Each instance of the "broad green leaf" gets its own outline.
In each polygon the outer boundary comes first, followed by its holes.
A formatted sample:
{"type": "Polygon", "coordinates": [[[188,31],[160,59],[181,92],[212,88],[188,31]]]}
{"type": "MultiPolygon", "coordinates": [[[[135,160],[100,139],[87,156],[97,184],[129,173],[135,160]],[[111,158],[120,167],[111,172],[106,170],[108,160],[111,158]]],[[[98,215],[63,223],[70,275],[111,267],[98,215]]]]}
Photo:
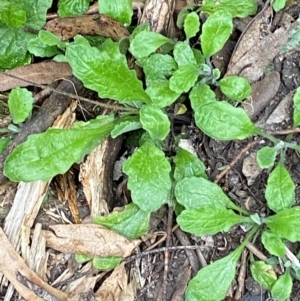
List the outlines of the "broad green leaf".
{"type": "Polygon", "coordinates": [[[278,212],[286,208],[290,208],[295,200],[295,185],[288,171],[281,160],[271,173],[268,178],[267,185],[265,193],[265,197],[267,201],[268,207],[275,212],[278,212]]]}
{"type": "Polygon", "coordinates": [[[195,36],[198,32],[200,28],[200,22],[198,14],[195,12],[190,12],[186,17],[184,21],[184,30],[187,37],[189,39],[195,36]]]}
{"type": "Polygon", "coordinates": [[[58,5],[58,14],[61,18],[66,17],[78,16],[81,15],[88,10],[89,6],[89,3],[93,1],[91,0],[59,0],[58,5]]]}
{"type": "Polygon", "coordinates": [[[27,51],[27,44],[29,40],[35,37],[34,35],[29,33],[25,33],[21,28],[17,28],[3,27],[0,26],[0,39],[1,43],[0,52],[0,69],[4,70],[11,69],[15,67],[23,65],[30,62],[30,59],[28,62],[27,51]]]}
{"type": "Polygon", "coordinates": [[[60,53],[60,52],[56,46],[50,46],[42,42],[40,38],[38,37],[35,38],[30,40],[27,45],[28,51],[36,56],[41,57],[51,57],[55,55],[60,53]]]}
{"type": "Polygon", "coordinates": [[[132,0],[125,0],[119,1],[121,0],[100,0],[98,1],[99,5],[99,11],[100,13],[108,16],[118,21],[128,27],[131,23],[131,19],[133,14],[132,4],[132,0]]]}
{"type": "Polygon", "coordinates": [[[145,57],[149,56],[152,52],[153,53],[160,47],[164,44],[170,41],[170,39],[158,33],[154,32],[147,31],[143,31],[139,33],[132,39],[129,50],[135,58],[139,59],[145,57]]]}
{"type": "Polygon", "coordinates": [[[279,301],[283,301],[287,300],[290,296],[292,291],[293,283],[292,277],[291,276],[289,272],[287,271],[282,275],[280,276],[273,286],[271,290],[272,297],[279,301]]]}
{"type": "Polygon", "coordinates": [[[272,5],[275,11],[277,12],[285,7],[286,3],[286,0],[277,0],[273,1],[272,5]]]}
{"type": "Polygon", "coordinates": [[[48,180],[58,174],[64,174],[70,168],[73,163],[82,161],[85,155],[89,153],[100,143],[103,138],[108,136],[111,130],[114,128],[113,117],[106,116],[101,118],[97,119],[85,126],[73,129],[60,129],[50,128],[45,133],[30,135],[25,142],[16,147],[6,160],[4,166],[4,174],[12,181],[22,181],[27,182],[39,180],[48,180]]]}
{"type": "Polygon", "coordinates": [[[300,207],[296,206],[298,207],[288,208],[290,209],[285,209],[276,214],[272,216],[265,218],[265,222],[270,230],[275,234],[292,242],[300,241],[300,230],[299,232],[300,224],[300,207]]]}
{"type": "Polygon", "coordinates": [[[295,94],[294,93],[293,102],[294,106],[293,115],[293,127],[296,127],[300,125],[300,87],[298,87],[295,94]]]}
{"type": "Polygon", "coordinates": [[[196,60],[197,65],[200,65],[205,63],[205,59],[201,51],[197,49],[193,48],[192,49],[193,53],[196,60]]]}
{"type": "Polygon", "coordinates": [[[207,178],[206,174],[205,172],[206,168],[202,161],[197,157],[193,154],[181,148],[179,148],[175,157],[174,158],[175,167],[174,174],[174,178],[177,182],[185,178],[193,177],[200,177],[207,178]]]}
{"type": "Polygon", "coordinates": [[[111,137],[114,138],[115,138],[126,132],[133,131],[142,128],[142,126],[139,120],[139,117],[137,116],[130,116],[115,125],[114,129],[111,132],[111,137]]]}
{"type": "Polygon", "coordinates": [[[76,262],[81,263],[87,262],[88,261],[94,258],[88,255],[80,254],[75,254],[75,258],[76,262]]]}
{"type": "Polygon", "coordinates": [[[263,245],[267,249],[270,254],[280,257],[284,256],[286,252],[285,250],[285,246],[281,239],[278,236],[271,232],[266,230],[266,231],[263,232],[261,237],[263,245]]]}
{"type": "Polygon", "coordinates": [[[180,226],[182,230],[193,234],[197,236],[206,235],[213,235],[219,232],[223,231],[227,232],[233,226],[244,222],[247,223],[252,223],[250,218],[235,214],[232,210],[229,210],[223,207],[217,207],[208,205],[199,208],[184,210],[177,218],[177,222],[180,226]]]}
{"type": "Polygon", "coordinates": [[[246,98],[251,94],[251,87],[249,83],[245,78],[238,76],[227,76],[225,77],[219,81],[219,85],[222,92],[224,94],[229,98],[236,101],[241,101],[246,98]]]}
{"type": "Polygon", "coordinates": [[[208,1],[205,1],[205,5],[201,6],[201,10],[207,12],[212,13],[216,11],[222,10],[226,10],[227,11],[231,14],[233,18],[237,17],[242,18],[244,18],[250,15],[254,15],[256,13],[257,9],[257,1],[255,0],[221,0],[219,1],[212,0],[208,1]]]}
{"type": "Polygon", "coordinates": [[[197,65],[197,62],[194,56],[194,53],[192,49],[187,42],[180,42],[180,41],[175,44],[173,52],[175,61],[176,61],[179,67],[189,65],[197,65]]]}
{"type": "Polygon", "coordinates": [[[243,248],[239,248],[234,251],[225,257],[224,257],[201,269],[198,273],[189,283],[185,294],[186,296],[185,301],[219,301],[224,299],[226,295],[227,291],[233,280],[235,276],[237,262],[242,252],[243,248]]]}
{"type": "Polygon", "coordinates": [[[143,89],[142,82],[137,79],[136,73],[128,68],[126,57],[120,53],[118,43],[107,40],[99,49],[86,45],[82,44],[83,37],[76,39],[75,37],[75,43],[69,45],[66,51],[66,58],[71,66],[75,76],[81,80],[87,88],[97,91],[101,98],[111,98],[123,103],[127,102],[136,101],[149,102],[150,99],[143,89]],[[80,43],[76,43],[77,39],[80,43]]]}
{"type": "Polygon", "coordinates": [[[175,71],[173,75],[170,79],[170,89],[177,93],[179,93],[188,92],[194,85],[198,78],[199,74],[197,66],[190,64],[191,65],[186,65],[179,67],[179,69],[175,71]]]}
{"type": "Polygon", "coordinates": [[[44,1],[36,0],[14,0],[15,3],[26,12],[27,19],[25,25],[31,29],[38,30],[42,28],[45,25],[46,21],[46,17],[48,9],[50,8],[52,4],[52,0],[42,0],[44,1]]]}
{"type": "Polygon", "coordinates": [[[114,256],[110,256],[112,257],[97,257],[93,258],[93,265],[96,269],[101,270],[109,270],[113,269],[118,265],[119,265],[122,260],[122,257],[114,256]]]}
{"type": "Polygon", "coordinates": [[[152,84],[146,89],[146,93],[150,96],[151,100],[151,104],[159,108],[164,108],[171,105],[172,104],[178,99],[181,94],[182,93],[177,93],[173,91],[169,88],[169,83],[168,79],[163,81],[150,83],[152,84]]]}
{"type": "Polygon", "coordinates": [[[217,52],[222,49],[225,43],[228,39],[233,29],[232,16],[229,12],[225,11],[217,11],[208,17],[202,28],[202,33],[200,37],[202,49],[203,53],[205,57],[209,57],[217,52]]]}
{"type": "Polygon", "coordinates": [[[256,157],[258,164],[262,169],[264,168],[268,168],[274,165],[276,158],[277,152],[277,148],[275,147],[271,147],[265,146],[267,147],[264,147],[257,152],[257,157],[256,157]]]}
{"type": "Polygon", "coordinates": [[[0,154],[5,150],[12,140],[11,138],[6,137],[2,137],[0,140],[0,154]]]}
{"type": "Polygon", "coordinates": [[[179,29],[182,29],[184,25],[184,22],[186,17],[190,12],[190,10],[193,10],[195,6],[195,4],[193,3],[191,4],[189,4],[182,9],[178,15],[177,19],[176,24],[179,29]]]}
{"type": "Polygon", "coordinates": [[[177,183],[175,187],[175,196],[178,202],[182,205],[187,209],[192,209],[210,205],[211,206],[222,208],[228,207],[229,208],[235,208],[235,205],[231,201],[224,193],[222,189],[216,184],[207,180],[202,177],[192,177],[188,178],[185,178],[177,183]]]}
{"type": "Polygon", "coordinates": [[[215,139],[220,140],[241,140],[256,134],[260,132],[251,121],[246,113],[243,109],[234,107],[227,102],[224,101],[208,102],[202,106],[201,106],[199,110],[195,111],[195,117],[196,125],[207,135],[215,139]]]}
{"type": "Polygon", "coordinates": [[[194,86],[191,91],[189,95],[191,101],[191,105],[196,114],[201,112],[201,107],[205,104],[207,104],[211,102],[216,102],[216,96],[215,94],[210,88],[207,84],[199,84],[195,86],[194,86]]]}
{"type": "Polygon", "coordinates": [[[33,105],[33,100],[32,93],[30,92],[25,88],[15,88],[9,93],[8,105],[10,113],[15,124],[21,123],[31,116],[33,105]]]}
{"type": "Polygon", "coordinates": [[[143,69],[144,73],[145,73],[147,86],[149,86],[154,82],[156,82],[165,81],[167,77],[170,77],[174,72],[177,68],[177,64],[173,57],[169,55],[165,55],[158,53],[152,53],[146,60],[145,64],[143,65],[143,69]]]}
{"type": "Polygon", "coordinates": [[[124,163],[123,168],[124,173],[126,173],[128,177],[128,188],[130,189],[133,202],[143,210],[147,212],[152,212],[158,210],[167,200],[169,192],[171,188],[171,180],[170,175],[171,167],[169,162],[164,153],[155,146],[153,142],[147,141],[124,163]]]}
{"type": "Polygon", "coordinates": [[[109,214],[109,215],[105,217],[99,216],[93,218],[93,222],[104,226],[115,231],[129,239],[133,239],[138,238],[147,233],[150,217],[150,213],[142,210],[135,204],[131,203],[125,207],[123,211],[119,212],[113,212],[109,214]]]}
{"type": "Polygon", "coordinates": [[[271,290],[272,286],[273,286],[277,279],[276,275],[271,266],[262,261],[256,261],[252,263],[251,263],[250,267],[252,276],[260,285],[269,290],[271,290]]]}
{"type": "Polygon", "coordinates": [[[1,21],[6,24],[10,27],[19,27],[23,25],[26,21],[26,12],[17,5],[14,3],[9,2],[5,0],[2,0],[2,3],[0,3],[0,21],[1,21]]]}
{"type": "Polygon", "coordinates": [[[49,46],[55,46],[61,43],[61,39],[56,35],[51,32],[44,30],[40,30],[38,36],[40,40],[44,43],[49,46]]]}
{"type": "Polygon", "coordinates": [[[142,125],[143,129],[145,129],[153,140],[161,140],[161,141],[165,139],[169,133],[170,129],[170,122],[168,117],[161,109],[151,105],[145,105],[141,108],[140,113],[140,121],[142,125]]]}
{"type": "Polygon", "coordinates": [[[129,35],[130,43],[135,37],[135,36],[141,32],[146,31],[150,31],[150,24],[147,20],[147,22],[137,25],[139,26],[134,27],[134,28],[130,36],[129,35]]]}

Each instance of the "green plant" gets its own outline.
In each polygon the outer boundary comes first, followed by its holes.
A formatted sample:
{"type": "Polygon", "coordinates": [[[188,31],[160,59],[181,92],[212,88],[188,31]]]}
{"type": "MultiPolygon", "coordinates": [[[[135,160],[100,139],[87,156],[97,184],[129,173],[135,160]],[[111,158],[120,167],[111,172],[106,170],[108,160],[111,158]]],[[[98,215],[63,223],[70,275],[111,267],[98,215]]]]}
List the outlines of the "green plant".
{"type": "MultiPolygon", "coordinates": [[[[211,87],[216,86],[236,105],[250,95],[251,87],[243,77],[230,76],[219,79],[220,72],[212,67],[210,57],[221,49],[231,34],[233,17],[244,17],[256,12],[256,1],[249,0],[237,1],[222,0],[217,4],[213,1],[207,1],[199,9],[189,6],[180,13],[177,23],[178,27],[184,29],[186,40],[176,42],[160,34],[150,31],[148,23],[136,27],[129,38],[129,48],[120,50],[120,43],[107,39],[99,46],[93,48],[85,37],[77,36],[72,43],[63,42],[51,33],[42,31],[28,43],[28,49],[36,55],[43,54],[53,56],[58,54],[71,65],[74,75],[82,81],[86,87],[98,92],[100,97],[113,99],[125,106],[118,115],[101,116],[88,122],[78,124],[69,130],[49,129],[44,133],[30,136],[27,141],[18,146],[6,160],[3,173],[13,181],[24,181],[47,180],[58,174],[65,173],[74,162],[79,162],[109,134],[114,138],[124,133],[143,128],[139,149],[124,163],[123,170],[128,177],[128,187],[131,191],[133,203],[125,207],[124,211],[111,214],[107,217],[95,217],[94,222],[102,224],[119,232],[129,238],[136,238],[147,232],[150,214],[166,203],[172,206],[181,205],[183,209],[176,208],[178,222],[183,230],[199,235],[227,231],[234,225],[242,223],[248,225],[251,229],[241,246],[227,256],[200,270],[197,276],[190,281],[186,293],[187,301],[222,300],[234,276],[237,262],[247,242],[261,233],[262,242],[271,255],[281,257],[287,264],[286,273],[277,280],[266,263],[252,261],[251,268],[253,277],[272,292],[275,297],[283,300],[289,295],[292,286],[291,273],[295,276],[296,270],[285,258],[285,241],[299,241],[300,207],[291,207],[294,200],[294,185],[283,163],[286,149],[290,148],[300,151],[300,146],[287,141],[282,141],[264,132],[253,124],[244,110],[225,101],[218,101],[211,87]],[[269,177],[265,196],[269,207],[277,214],[267,217],[254,215],[233,203],[223,192],[221,188],[207,179],[204,164],[195,156],[176,146],[176,153],[171,158],[165,155],[172,148],[168,143],[171,121],[166,109],[180,99],[189,98],[197,126],[207,135],[218,140],[240,140],[256,135],[260,135],[272,141],[275,146],[262,148],[258,154],[258,162],[264,169],[275,164],[277,152],[281,154],[280,161],[269,177]],[[129,70],[125,54],[127,50],[136,58],[136,62],[144,70],[146,89],[133,70],[129,70]],[[208,12],[209,16],[203,26],[199,37],[200,23],[198,11],[208,12]],[[280,289],[283,285],[288,287],[283,295],[280,289]],[[191,47],[191,40],[196,47],[191,47]]],[[[96,267],[113,267],[121,258],[95,259],[96,267]]],[[[299,107],[300,91],[294,96],[294,127],[298,126],[300,121],[299,107]]],[[[120,16],[131,16],[128,12],[120,16]]],[[[25,61],[19,59],[18,64],[25,61]]]]}

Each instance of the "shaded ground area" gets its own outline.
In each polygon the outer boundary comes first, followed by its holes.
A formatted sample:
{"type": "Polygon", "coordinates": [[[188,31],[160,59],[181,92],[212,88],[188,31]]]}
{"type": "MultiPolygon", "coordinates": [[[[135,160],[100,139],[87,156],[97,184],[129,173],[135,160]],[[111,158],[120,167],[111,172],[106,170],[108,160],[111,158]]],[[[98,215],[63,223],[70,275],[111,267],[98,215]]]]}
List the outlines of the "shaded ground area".
{"type": "MultiPolygon", "coordinates": [[[[118,300],[136,300],[140,301],[161,300],[179,301],[184,299],[184,292],[189,281],[201,267],[225,256],[237,248],[247,233],[242,227],[234,227],[227,233],[222,233],[212,236],[195,237],[185,233],[177,227],[173,209],[165,207],[152,215],[148,233],[135,254],[130,248],[124,250],[127,258],[121,268],[112,272],[99,272],[89,263],[79,264],[72,253],[58,248],[59,242],[51,241],[53,248],[42,238],[41,229],[54,231],[51,225],[69,224],[90,225],[92,212],[104,215],[130,202],[130,193],[126,187],[126,178],[117,165],[133,153],[135,145],[129,145],[127,136],[116,140],[109,139],[96,150],[97,154],[85,162],[84,172],[79,165],[74,165],[68,173],[38,187],[18,187],[24,197],[34,195],[39,200],[29,208],[22,204],[5,220],[13,202],[20,201],[16,196],[17,185],[3,181],[0,192],[0,219],[2,228],[12,236],[16,232],[14,240],[25,239],[18,248],[22,250],[22,257],[30,262],[29,269],[40,269],[42,279],[56,289],[48,300],[114,300],[114,293],[121,292],[122,296],[118,300]],[[17,231],[11,225],[17,220],[22,220],[24,228],[17,231]],[[97,204],[90,202],[98,189],[102,192],[97,204]],[[90,175],[94,172],[99,173],[99,183],[92,183],[90,175]],[[77,293],[67,299],[65,293],[77,286],[77,293]],[[17,216],[18,211],[27,212],[21,217],[17,216]],[[172,248],[160,250],[167,244],[172,248]],[[199,247],[189,249],[189,245],[199,247]],[[34,218],[28,217],[32,213],[34,218]]],[[[259,2],[258,14],[246,20],[235,20],[235,30],[223,49],[213,57],[212,63],[225,74],[229,74],[234,67],[234,61],[241,52],[250,53],[238,70],[239,74],[250,78],[253,90],[251,97],[243,105],[251,119],[260,127],[279,137],[285,137],[291,123],[292,97],[300,83],[300,53],[296,47],[281,55],[274,45],[287,34],[286,23],[299,17],[300,3],[292,3],[283,11],[276,14],[270,10],[268,3],[259,2]],[[251,36],[259,35],[259,39],[253,43],[261,46],[264,37],[275,35],[261,47],[247,49],[247,34],[251,36]],[[264,61],[256,59],[250,63],[252,57],[265,58],[265,51],[275,54],[264,61]],[[263,71],[256,67],[260,64],[263,71]]],[[[243,208],[266,217],[269,213],[264,196],[267,179],[272,169],[260,170],[255,160],[257,151],[270,142],[256,137],[238,142],[219,142],[204,135],[194,124],[190,108],[181,118],[173,120],[172,128],[174,135],[184,133],[188,145],[192,147],[207,168],[208,179],[217,182],[231,199],[243,208]]],[[[43,131],[50,127],[58,115],[62,115],[62,124],[72,122],[72,111],[65,113],[72,105],[71,99],[63,96],[50,98],[45,102],[45,95],[38,94],[37,104],[41,105],[33,119],[25,126],[15,145],[25,140],[29,134],[43,131]]],[[[270,294],[253,280],[249,270],[248,251],[245,251],[236,271],[236,278],[228,292],[227,301],[241,300],[246,301],[270,300],[270,294]]],[[[66,63],[59,64],[47,61],[47,66],[30,65],[14,74],[36,83],[51,83],[58,73],[63,77],[70,76],[79,95],[88,99],[97,99],[96,93],[83,88],[82,84],[72,76],[66,63]],[[49,79],[39,82],[35,70],[41,70],[41,74],[47,74],[49,79]]],[[[172,8],[167,0],[170,9],[151,16],[159,24],[163,24],[159,31],[174,38],[183,39],[183,33],[170,24],[169,19],[177,16],[180,10],[186,5],[186,1],[176,1],[176,6],[172,8]]],[[[298,153],[288,150],[285,163],[296,186],[296,204],[300,203],[299,194],[300,166],[298,153]]],[[[98,115],[100,109],[94,103],[88,104],[82,102],[80,106],[74,105],[77,120],[90,119],[98,115]]],[[[128,34],[127,29],[119,29],[120,24],[104,19],[109,25],[97,34],[117,39],[128,34]]],[[[71,37],[77,34],[72,23],[65,25],[58,24],[54,16],[50,14],[46,29],[61,33],[61,26],[74,29],[68,31],[71,37]]],[[[135,22],[149,18],[151,9],[151,0],[149,6],[135,5],[135,22]]],[[[10,289],[4,278],[0,292],[0,301],[11,292],[11,300],[17,300],[17,293],[10,289]]],[[[72,94],[73,86],[68,82],[62,82],[52,87],[72,94]]],[[[253,248],[260,260],[269,255],[259,242],[253,248]]],[[[300,301],[300,284],[295,280],[291,301],[300,301]]],[[[30,283],[28,273],[25,279],[18,281],[35,293],[39,290],[30,283]]],[[[293,243],[288,248],[295,254],[299,253],[299,243],[293,243]]],[[[7,83],[7,90],[21,84],[12,79],[7,83]]],[[[92,230],[87,227],[81,236],[89,236],[92,230]]],[[[292,139],[300,145],[300,139],[297,133],[292,139]]],[[[82,24],[92,22],[87,14],[82,24]]],[[[46,299],[45,286],[40,296],[46,299]]],[[[15,260],[12,253],[6,260],[15,260]]],[[[98,240],[92,247],[97,248],[98,240]]],[[[108,106],[113,103],[107,99],[108,106]]],[[[3,156],[0,162],[3,166],[3,156]]]]}

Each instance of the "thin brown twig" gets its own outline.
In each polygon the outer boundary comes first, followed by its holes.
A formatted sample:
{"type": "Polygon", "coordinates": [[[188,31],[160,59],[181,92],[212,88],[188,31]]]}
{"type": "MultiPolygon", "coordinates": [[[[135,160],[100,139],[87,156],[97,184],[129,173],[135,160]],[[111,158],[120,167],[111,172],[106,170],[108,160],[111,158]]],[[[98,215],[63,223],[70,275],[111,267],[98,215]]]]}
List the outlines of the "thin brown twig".
{"type": "Polygon", "coordinates": [[[97,105],[97,106],[117,111],[124,111],[135,112],[138,110],[137,109],[129,107],[120,106],[116,105],[111,105],[107,104],[97,101],[91,100],[87,98],[83,97],[70,93],[65,92],[51,87],[50,86],[38,84],[33,82],[8,73],[1,73],[6,76],[21,80],[33,86],[43,89],[47,89],[54,93],[60,94],[71,98],[97,105]]]}
{"type": "Polygon", "coordinates": [[[240,160],[242,156],[254,146],[259,143],[262,139],[263,138],[258,138],[258,139],[251,142],[243,149],[240,152],[232,162],[221,172],[217,175],[215,181],[214,179],[214,183],[218,183],[221,179],[221,178],[225,176],[234,165],[240,160]]]}
{"type": "Polygon", "coordinates": [[[299,127],[297,128],[293,128],[281,130],[275,131],[267,131],[265,132],[271,135],[285,135],[297,133],[300,133],[300,129],[299,127]]]}
{"type": "Polygon", "coordinates": [[[239,300],[241,299],[244,294],[245,283],[246,273],[246,265],[247,261],[248,251],[245,249],[242,254],[240,268],[238,277],[237,281],[238,283],[238,287],[235,294],[234,299],[239,300]]]}

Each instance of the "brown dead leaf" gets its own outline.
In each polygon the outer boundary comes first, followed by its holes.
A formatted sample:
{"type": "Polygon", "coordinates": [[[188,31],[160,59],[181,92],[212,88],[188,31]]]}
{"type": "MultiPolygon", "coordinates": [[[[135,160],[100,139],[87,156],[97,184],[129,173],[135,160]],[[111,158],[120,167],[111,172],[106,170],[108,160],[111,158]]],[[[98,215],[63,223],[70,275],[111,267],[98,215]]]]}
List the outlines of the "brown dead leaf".
{"type": "Polygon", "coordinates": [[[95,14],[93,15],[84,15],[76,17],[70,18],[57,18],[53,20],[46,22],[45,29],[55,34],[65,41],[72,38],[78,34],[85,35],[98,35],[118,40],[123,37],[129,36],[128,30],[120,23],[104,15],[95,14]]]}
{"type": "Polygon", "coordinates": [[[239,75],[248,79],[252,83],[258,80],[263,74],[266,67],[278,54],[281,49],[289,40],[289,31],[291,23],[286,24],[273,32],[270,31],[271,25],[270,20],[273,14],[272,7],[265,7],[250,23],[246,28],[239,40],[233,54],[228,67],[226,75],[239,75]]]}
{"type": "Polygon", "coordinates": [[[94,224],[81,224],[79,225],[56,225],[49,227],[55,232],[48,231],[44,231],[47,246],[64,253],[76,253],[102,257],[113,256],[118,256],[125,257],[129,256],[136,247],[140,244],[141,240],[129,240],[117,233],[102,226],[94,224]]]}
{"type": "Polygon", "coordinates": [[[106,279],[98,290],[95,294],[96,300],[99,301],[112,301],[119,300],[122,291],[126,290],[127,286],[128,278],[125,270],[124,263],[121,263],[120,265],[116,267],[110,277],[106,279]]]}
{"type": "MultiPolygon", "coordinates": [[[[59,63],[52,61],[48,62],[45,62],[33,64],[28,65],[16,68],[5,73],[9,74],[28,80],[37,84],[51,84],[55,79],[67,77],[71,75],[72,71],[68,63],[59,63]]],[[[31,85],[24,81],[9,77],[4,73],[0,73],[0,91],[4,91],[12,89],[16,87],[25,87],[31,85]]]]}

